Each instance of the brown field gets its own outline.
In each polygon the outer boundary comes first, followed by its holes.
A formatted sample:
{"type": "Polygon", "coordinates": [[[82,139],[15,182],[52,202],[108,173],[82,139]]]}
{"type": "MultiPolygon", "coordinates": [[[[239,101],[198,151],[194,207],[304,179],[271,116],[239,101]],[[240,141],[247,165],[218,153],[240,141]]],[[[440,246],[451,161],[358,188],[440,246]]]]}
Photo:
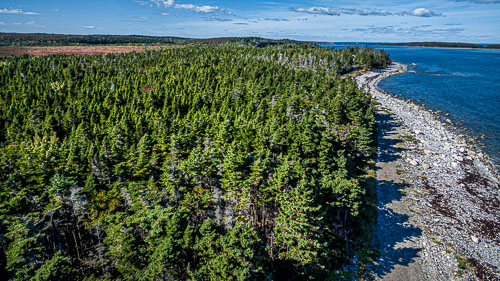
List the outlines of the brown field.
{"type": "Polygon", "coordinates": [[[119,53],[142,52],[149,50],[158,49],[168,47],[173,47],[170,45],[166,46],[57,46],[23,47],[10,47],[0,46],[0,57],[9,56],[20,56],[25,54],[30,55],[39,55],[62,54],[80,55],[89,54],[98,54],[119,53]]]}

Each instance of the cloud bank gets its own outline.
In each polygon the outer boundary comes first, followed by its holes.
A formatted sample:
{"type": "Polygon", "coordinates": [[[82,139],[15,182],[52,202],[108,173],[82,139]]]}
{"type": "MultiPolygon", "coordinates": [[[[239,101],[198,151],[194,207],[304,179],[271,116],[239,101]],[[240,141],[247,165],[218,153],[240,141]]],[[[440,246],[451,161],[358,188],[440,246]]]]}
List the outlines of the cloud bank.
{"type": "Polygon", "coordinates": [[[443,14],[434,12],[425,8],[417,8],[412,11],[406,11],[394,13],[389,11],[383,10],[366,9],[348,8],[338,8],[316,7],[310,7],[308,8],[291,8],[292,11],[303,13],[325,15],[335,16],[346,15],[374,16],[390,16],[394,15],[405,16],[428,17],[434,17],[443,16],[443,14]]]}
{"type": "Polygon", "coordinates": [[[436,17],[443,16],[443,14],[441,13],[436,13],[432,11],[425,8],[417,8],[410,12],[401,12],[397,14],[405,16],[406,15],[421,17],[436,17]]]}
{"type": "Polygon", "coordinates": [[[80,28],[89,29],[97,29],[101,30],[103,29],[102,27],[98,27],[93,25],[84,25],[79,27],[82,27],[80,28]]]}
{"type": "Polygon", "coordinates": [[[200,13],[212,13],[218,11],[222,11],[224,10],[216,6],[202,5],[200,6],[192,4],[179,4],[174,0],[150,0],[151,2],[155,4],[159,7],[173,8],[178,9],[182,9],[194,11],[200,13]]]}
{"type": "Polygon", "coordinates": [[[24,12],[23,10],[19,9],[0,9],[0,13],[7,14],[15,14],[32,15],[38,15],[38,13],[34,12],[24,12]]]}
{"type": "Polygon", "coordinates": [[[458,34],[466,29],[462,27],[452,28],[440,28],[432,29],[430,25],[421,25],[419,26],[404,27],[396,26],[390,26],[374,27],[374,26],[363,28],[355,28],[351,30],[354,32],[361,32],[366,34],[370,33],[377,34],[396,34],[402,36],[418,36],[441,35],[445,35],[458,34]]]}

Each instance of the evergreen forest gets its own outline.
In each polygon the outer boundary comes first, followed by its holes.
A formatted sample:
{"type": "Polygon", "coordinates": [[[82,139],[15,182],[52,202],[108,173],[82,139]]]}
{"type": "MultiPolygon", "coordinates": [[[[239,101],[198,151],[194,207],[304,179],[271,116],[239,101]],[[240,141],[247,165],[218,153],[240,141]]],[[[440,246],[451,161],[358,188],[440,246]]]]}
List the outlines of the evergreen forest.
{"type": "Polygon", "coordinates": [[[362,260],[369,256],[372,226],[376,218],[374,185],[368,171],[375,152],[375,124],[373,102],[369,94],[359,89],[353,81],[340,76],[355,70],[382,67],[390,61],[386,53],[368,48],[329,49],[310,44],[289,43],[262,47],[222,44],[215,46],[196,44],[139,53],[96,55],[62,55],[7,57],[0,60],[0,276],[5,280],[346,280],[357,279],[362,271],[362,260]]]}

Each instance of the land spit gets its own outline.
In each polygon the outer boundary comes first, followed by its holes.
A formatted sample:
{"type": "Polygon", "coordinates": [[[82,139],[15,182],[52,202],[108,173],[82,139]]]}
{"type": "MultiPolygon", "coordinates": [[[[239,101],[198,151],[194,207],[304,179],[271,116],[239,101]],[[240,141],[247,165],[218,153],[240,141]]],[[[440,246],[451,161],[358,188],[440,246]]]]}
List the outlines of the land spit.
{"type": "Polygon", "coordinates": [[[393,61],[386,69],[367,72],[355,77],[356,82],[371,93],[377,104],[376,116],[379,133],[378,140],[377,169],[378,223],[374,231],[375,235],[374,245],[380,251],[380,257],[372,267],[377,279],[385,280],[500,280],[500,183],[497,170],[477,147],[471,144],[470,138],[455,132],[450,120],[441,121],[440,116],[420,105],[377,89],[377,83],[387,77],[407,72],[407,66],[393,61]]]}

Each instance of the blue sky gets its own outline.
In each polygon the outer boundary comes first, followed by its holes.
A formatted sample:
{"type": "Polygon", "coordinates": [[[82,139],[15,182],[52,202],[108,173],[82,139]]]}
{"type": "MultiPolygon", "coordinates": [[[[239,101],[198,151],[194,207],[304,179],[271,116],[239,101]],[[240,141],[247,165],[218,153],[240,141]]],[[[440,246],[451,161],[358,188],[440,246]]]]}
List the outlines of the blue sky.
{"type": "Polygon", "coordinates": [[[284,38],[303,40],[328,41],[391,42],[426,41],[453,41],[483,43],[500,43],[500,0],[423,0],[419,1],[391,0],[322,0],[312,1],[290,0],[239,1],[217,0],[35,0],[1,0],[0,5],[0,32],[33,32],[75,34],[127,34],[173,36],[199,38],[233,36],[256,36],[279,39],[284,38]]]}

